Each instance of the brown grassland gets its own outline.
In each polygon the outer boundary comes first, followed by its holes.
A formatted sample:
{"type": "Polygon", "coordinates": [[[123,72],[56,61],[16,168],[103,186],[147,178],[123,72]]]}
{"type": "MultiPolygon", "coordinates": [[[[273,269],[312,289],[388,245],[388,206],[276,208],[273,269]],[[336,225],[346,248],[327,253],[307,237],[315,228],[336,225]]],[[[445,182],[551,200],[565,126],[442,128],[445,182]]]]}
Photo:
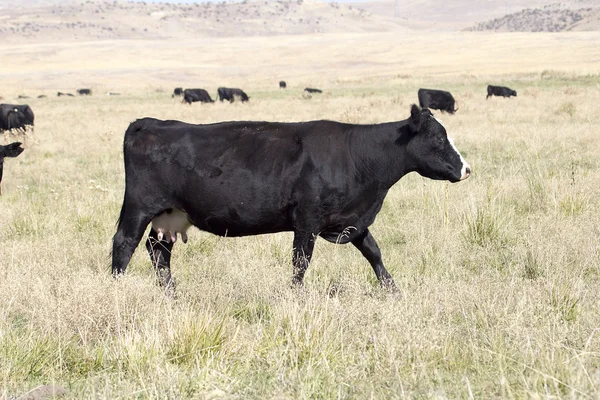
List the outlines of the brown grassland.
{"type": "Polygon", "coordinates": [[[0,397],[18,395],[39,384],[54,382],[70,390],[66,398],[280,398],[461,398],[600,398],[600,158],[598,118],[600,111],[600,36],[599,32],[548,34],[443,33],[432,35],[391,33],[257,38],[225,38],[167,42],[119,41],[1,45],[4,103],[21,94],[49,94],[49,98],[28,100],[36,115],[36,131],[20,158],[6,160],[0,211],[0,397]],[[291,233],[243,238],[222,238],[192,229],[188,244],[176,244],[172,263],[179,297],[171,301],[157,285],[142,243],[123,278],[115,281],[109,274],[111,241],[123,194],[122,136],[129,122],[144,115],[200,123],[228,120],[302,121],[322,118],[366,124],[407,118],[419,87],[445,88],[456,96],[460,110],[453,116],[438,114],[473,170],[472,178],[458,184],[431,181],[411,173],[392,188],[372,229],[401,292],[393,294],[380,290],[370,266],[354,248],[318,241],[303,290],[291,289],[291,233]],[[241,86],[251,97],[249,104],[184,105],[169,96],[174,86],[204,87],[214,96],[218,85],[241,86]],[[518,98],[485,100],[487,83],[508,85],[518,91],[518,98]],[[92,97],[56,98],[55,91],[87,86],[96,91],[92,97]],[[323,89],[325,94],[303,99],[301,90],[310,84],[323,89]],[[287,91],[276,88],[280,78],[289,82],[287,91]],[[122,92],[120,98],[101,95],[108,90],[122,92]]]}

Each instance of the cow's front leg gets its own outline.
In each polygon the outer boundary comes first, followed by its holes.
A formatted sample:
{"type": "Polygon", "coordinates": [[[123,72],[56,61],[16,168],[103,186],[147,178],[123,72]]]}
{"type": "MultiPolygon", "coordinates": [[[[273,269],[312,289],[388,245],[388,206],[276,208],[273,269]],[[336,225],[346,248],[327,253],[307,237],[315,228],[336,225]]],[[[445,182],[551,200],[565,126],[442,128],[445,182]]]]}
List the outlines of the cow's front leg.
{"type": "Polygon", "coordinates": [[[152,228],[146,242],[146,247],[159,281],[160,286],[164,288],[166,293],[170,294],[174,294],[175,284],[172,278],[170,268],[171,253],[173,248],[174,242],[163,239],[159,239],[157,231],[153,228],[152,228]]]}
{"type": "Polygon", "coordinates": [[[305,273],[309,265],[312,255],[316,238],[314,234],[310,232],[306,232],[294,231],[293,250],[293,256],[292,258],[294,271],[293,276],[293,286],[302,286],[305,273]]]}
{"type": "Polygon", "coordinates": [[[367,229],[351,242],[370,263],[375,273],[381,287],[387,289],[394,291],[396,290],[396,286],[391,276],[384,266],[382,261],[381,252],[374,238],[368,229],[367,229]]]}

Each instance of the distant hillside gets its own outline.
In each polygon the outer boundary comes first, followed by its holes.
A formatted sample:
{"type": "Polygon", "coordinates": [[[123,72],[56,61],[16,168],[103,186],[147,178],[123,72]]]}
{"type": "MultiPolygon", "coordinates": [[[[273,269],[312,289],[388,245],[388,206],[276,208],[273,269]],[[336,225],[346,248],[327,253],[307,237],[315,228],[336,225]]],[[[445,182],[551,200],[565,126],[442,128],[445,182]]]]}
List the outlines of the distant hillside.
{"type": "MultiPolygon", "coordinates": [[[[451,0],[404,0],[396,2],[391,0],[369,0],[353,3],[358,7],[377,15],[392,17],[401,22],[407,27],[412,29],[430,31],[442,31],[461,30],[483,21],[491,20],[502,17],[508,14],[517,13],[526,8],[542,8],[548,4],[559,0],[451,0]]],[[[590,7],[594,8],[600,6],[600,0],[560,0],[561,8],[575,10],[590,7]]],[[[600,26],[597,22],[595,26],[600,26]]]]}
{"type": "Polygon", "coordinates": [[[600,7],[590,7],[575,9],[565,8],[562,3],[555,3],[539,8],[527,8],[515,13],[510,14],[484,22],[479,23],[472,27],[465,29],[469,31],[493,31],[516,32],[554,32],[592,30],[600,30],[600,7]]]}
{"type": "Polygon", "coordinates": [[[175,4],[115,1],[107,2],[89,0],[80,2],[60,2],[37,0],[31,3],[10,3],[0,0],[0,38],[11,40],[31,39],[37,41],[87,39],[122,39],[192,37],[247,36],[343,32],[377,32],[401,29],[400,22],[381,15],[374,15],[350,4],[345,5],[305,0],[289,0],[263,1],[184,3],[175,4]]]}

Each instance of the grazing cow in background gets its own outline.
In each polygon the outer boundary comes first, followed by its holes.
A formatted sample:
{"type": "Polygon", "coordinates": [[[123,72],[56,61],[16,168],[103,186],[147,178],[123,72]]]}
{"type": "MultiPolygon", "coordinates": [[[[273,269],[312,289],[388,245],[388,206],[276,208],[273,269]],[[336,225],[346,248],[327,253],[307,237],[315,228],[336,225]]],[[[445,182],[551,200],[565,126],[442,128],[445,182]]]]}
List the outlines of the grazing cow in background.
{"type": "Polygon", "coordinates": [[[23,95],[18,95],[18,99],[29,99],[30,97],[31,96],[23,95]]]}
{"type": "Polygon", "coordinates": [[[28,128],[33,130],[34,124],[34,114],[29,105],[0,104],[0,130],[5,130],[9,131],[11,130],[24,131],[28,128]]]}
{"type": "Polygon", "coordinates": [[[322,90],[315,88],[310,88],[308,87],[303,90],[309,93],[322,93],[322,90]]]}
{"type": "Polygon", "coordinates": [[[16,157],[22,153],[24,149],[21,147],[21,142],[15,142],[5,146],[0,145],[0,195],[2,194],[1,185],[3,171],[4,157],[16,157]]]}
{"type": "Polygon", "coordinates": [[[92,93],[91,89],[87,88],[80,88],[82,89],[77,89],[77,93],[80,95],[91,95],[92,93]]]}
{"type": "Polygon", "coordinates": [[[46,95],[42,94],[36,97],[39,99],[48,97],[46,95]]]}
{"type": "Polygon", "coordinates": [[[107,95],[110,96],[120,96],[121,94],[122,93],[114,92],[107,92],[107,95]]]}
{"type": "Polygon", "coordinates": [[[279,87],[280,89],[284,89],[288,86],[287,85],[285,81],[280,81],[279,83],[279,87]]]}
{"type": "Polygon", "coordinates": [[[173,99],[176,96],[182,96],[184,91],[183,88],[179,87],[176,87],[173,92],[172,97],[173,99]]]}
{"type": "Polygon", "coordinates": [[[491,96],[497,96],[506,97],[517,96],[517,92],[507,87],[499,86],[488,85],[487,89],[487,93],[486,100],[491,96]]]}
{"type": "Polygon", "coordinates": [[[455,107],[455,101],[453,97],[450,92],[446,91],[431,89],[419,89],[418,94],[419,106],[426,108],[436,109],[447,112],[452,114],[459,109],[455,107]]]}
{"type": "Polygon", "coordinates": [[[116,275],[124,272],[148,224],[153,224],[146,245],[161,284],[167,288],[172,287],[170,268],[171,251],[179,233],[186,243],[188,227],[193,226],[217,235],[233,237],[293,231],[293,284],[301,285],[312,255],[317,236],[333,243],[352,243],[370,263],[382,287],[394,288],[394,281],[384,266],[379,248],[369,229],[376,217],[389,190],[400,178],[413,171],[431,179],[457,182],[468,178],[471,171],[442,126],[429,111],[413,105],[407,120],[369,125],[357,125],[324,120],[295,123],[255,122],[228,122],[200,125],[146,118],[130,123],[124,139],[125,192],[112,249],[112,272],[116,275]]]}
{"type": "Polygon", "coordinates": [[[214,102],[207,91],[199,88],[200,89],[185,89],[183,92],[183,102],[190,104],[194,102],[210,103],[214,102]]]}
{"type": "Polygon", "coordinates": [[[218,87],[218,96],[220,101],[227,100],[231,103],[237,97],[241,98],[241,102],[245,102],[249,100],[247,94],[240,89],[236,88],[232,88],[218,87]]]}
{"type": "Polygon", "coordinates": [[[59,97],[66,96],[70,97],[74,97],[74,95],[70,93],[66,93],[62,92],[58,91],[60,92],[57,92],[57,96],[59,97]]]}

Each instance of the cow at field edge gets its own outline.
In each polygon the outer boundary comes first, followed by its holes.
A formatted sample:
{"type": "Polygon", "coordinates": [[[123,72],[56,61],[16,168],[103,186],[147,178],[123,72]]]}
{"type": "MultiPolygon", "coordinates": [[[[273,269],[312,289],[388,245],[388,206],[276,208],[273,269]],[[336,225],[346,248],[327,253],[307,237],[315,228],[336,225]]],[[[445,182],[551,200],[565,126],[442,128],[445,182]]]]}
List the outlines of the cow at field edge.
{"type": "Polygon", "coordinates": [[[303,90],[309,93],[322,93],[322,90],[315,88],[310,88],[308,87],[303,90]]]}
{"type": "Polygon", "coordinates": [[[66,96],[70,97],[74,97],[75,96],[71,93],[69,93],[59,92],[61,91],[57,92],[57,96],[59,97],[66,96]]]}
{"type": "Polygon", "coordinates": [[[185,89],[183,92],[183,102],[190,104],[194,102],[212,103],[214,102],[207,91],[204,89],[185,89]]]}
{"type": "Polygon", "coordinates": [[[25,130],[29,127],[33,130],[34,122],[34,114],[29,105],[4,104],[0,104],[0,130],[25,130]]]}
{"type": "Polygon", "coordinates": [[[280,89],[284,89],[288,86],[287,85],[285,81],[280,81],[279,83],[279,87],[280,89]]]}
{"type": "Polygon", "coordinates": [[[431,89],[419,89],[418,94],[419,106],[426,108],[437,109],[452,114],[458,110],[458,108],[455,108],[455,100],[450,92],[446,91],[431,89]]]}
{"type": "Polygon", "coordinates": [[[172,288],[170,266],[171,253],[178,234],[187,242],[187,229],[192,226],[217,235],[235,237],[289,231],[293,231],[293,283],[301,285],[310,261],[317,235],[332,243],[352,243],[370,263],[381,286],[393,288],[395,283],[383,264],[379,247],[369,230],[390,188],[403,176],[413,171],[431,179],[457,182],[468,178],[471,171],[442,126],[429,111],[413,105],[408,120],[370,125],[356,125],[323,120],[297,123],[251,122],[227,122],[199,125],[145,118],[131,123],[126,132],[124,141],[125,193],[116,233],[113,238],[112,271],[114,275],[123,274],[148,224],[153,224],[146,245],[161,285],[172,288]]]}
{"type": "Polygon", "coordinates": [[[491,96],[497,96],[506,97],[517,96],[517,92],[507,87],[499,86],[488,85],[487,89],[487,93],[486,100],[491,96]]]}
{"type": "Polygon", "coordinates": [[[0,195],[2,194],[1,185],[3,171],[4,157],[16,157],[22,153],[24,149],[20,147],[22,143],[18,142],[15,142],[5,146],[0,145],[0,195]]]}
{"type": "Polygon", "coordinates": [[[182,96],[183,94],[183,88],[179,87],[176,87],[173,92],[172,97],[173,99],[176,96],[182,96]]]}
{"type": "Polygon", "coordinates": [[[241,98],[241,102],[245,102],[249,100],[249,98],[246,93],[242,90],[238,88],[232,88],[218,87],[218,96],[220,101],[227,100],[231,103],[237,97],[241,98]]]}
{"type": "Polygon", "coordinates": [[[91,89],[87,88],[80,88],[82,89],[77,89],[77,93],[80,95],[91,95],[92,93],[91,89]]]}

